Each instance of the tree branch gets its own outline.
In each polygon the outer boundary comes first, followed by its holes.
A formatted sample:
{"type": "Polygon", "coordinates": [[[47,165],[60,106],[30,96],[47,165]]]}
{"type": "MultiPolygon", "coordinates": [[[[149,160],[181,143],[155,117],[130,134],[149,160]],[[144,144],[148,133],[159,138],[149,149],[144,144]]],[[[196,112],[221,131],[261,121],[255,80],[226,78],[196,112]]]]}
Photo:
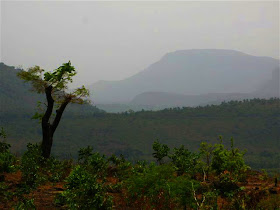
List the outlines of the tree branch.
{"type": "Polygon", "coordinates": [[[63,113],[66,107],[71,100],[71,98],[66,98],[59,108],[60,109],[56,110],[56,115],[52,125],[51,126],[52,132],[54,133],[61,119],[63,113]]]}

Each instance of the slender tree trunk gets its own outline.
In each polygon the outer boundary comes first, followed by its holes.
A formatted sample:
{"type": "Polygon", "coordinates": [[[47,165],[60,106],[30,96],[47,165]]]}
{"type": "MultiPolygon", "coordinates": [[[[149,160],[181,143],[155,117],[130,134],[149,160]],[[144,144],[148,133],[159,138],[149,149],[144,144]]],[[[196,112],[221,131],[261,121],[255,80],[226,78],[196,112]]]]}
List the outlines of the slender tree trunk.
{"type": "Polygon", "coordinates": [[[53,140],[53,132],[51,131],[51,127],[50,125],[45,128],[43,128],[43,133],[42,150],[42,156],[45,158],[49,158],[51,153],[51,151],[53,140]]]}
{"type": "Polygon", "coordinates": [[[51,153],[51,150],[53,142],[53,137],[54,133],[57,128],[60,121],[63,113],[66,107],[71,100],[71,98],[66,98],[60,106],[58,110],[56,110],[56,115],[54,120],[52,124],[50,124],[50,118],[53,111],[54,101],[52,97],[52,92],[53,88],[54,87],[50,86],[46,88],[45,87],[45,91],[47,100],[47,109],[42,119],[42,131],[43,135],[42,146],[42,156],[45,158],[49,158],[51,153]]]}
{"type": "Polygon", "coordinates": [[[52,86],[48,86],[45,90],[47,101],[47,109],[42,119],[42,132],[43,136],[42,145],[42,156],[45,158],[49,158],[50,156],[53,138],[53,134],[50,123],[49,122],[53,109],[54,103],[54,101],[51,94],[52,94],[53,87],[52,86]]]}

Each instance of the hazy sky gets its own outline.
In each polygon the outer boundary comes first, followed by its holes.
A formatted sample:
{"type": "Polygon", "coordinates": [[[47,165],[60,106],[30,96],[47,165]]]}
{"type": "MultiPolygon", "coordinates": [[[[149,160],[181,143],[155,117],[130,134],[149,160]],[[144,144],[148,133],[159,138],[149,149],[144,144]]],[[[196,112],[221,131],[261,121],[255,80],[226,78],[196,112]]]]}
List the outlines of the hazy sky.
{"type": "Polygon", "coordinates": [[[28,1],[1,1],[1,61],[9,65],[28,67],[38,64],[48,70],[54,69],[64,62],[71,61],[78,71],[77,79],[75,84],[90,84],[99,80],[116,80],[123,79],[140,71],[158,60],[165,54],[169,52],[184,49],[196,49],[213,48],[232,49],[255,55],[279,58],[279,2],[238,2],[234,1],[222,2],[100,2],[89,1],[85,2],[71,1],[32,2],[28,1]]]}

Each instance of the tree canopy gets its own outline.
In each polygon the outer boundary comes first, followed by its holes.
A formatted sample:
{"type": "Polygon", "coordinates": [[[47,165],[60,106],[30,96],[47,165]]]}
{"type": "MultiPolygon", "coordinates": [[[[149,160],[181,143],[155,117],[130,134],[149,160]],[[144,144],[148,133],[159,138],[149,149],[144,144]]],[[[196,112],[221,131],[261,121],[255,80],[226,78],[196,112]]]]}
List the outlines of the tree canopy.
{"type": "Polygon", "coordinates": [[[86,101],[86,97],[89,96],[89,91],[83,86],[74,90],[73,92],[68,92],[68,84],[73,82],[72,77],[76,75],[77,73],[74,66],[72,66],[70,60],[68,63],[64,63],[58,68],[51,72],[46,72],[38,66],[30,68],[26,71],[19,71],[18,76],[26,82],[30,82],[34,91],[38,93],[45,93],[47,101],[45,113],[36,113],[33,118],[39,118],[41,121],[43,134],[42,149],[42,154],[45,158],[49,158],[51,151],[54,133],[61,119],[63,113],[66,107],[70,103],[75,103],[82,104],[86,101]],[[51,117],[53,113],[53,109],[55,104],[57,105],[56,113],[53,121],[51,123],[51,117]]]}

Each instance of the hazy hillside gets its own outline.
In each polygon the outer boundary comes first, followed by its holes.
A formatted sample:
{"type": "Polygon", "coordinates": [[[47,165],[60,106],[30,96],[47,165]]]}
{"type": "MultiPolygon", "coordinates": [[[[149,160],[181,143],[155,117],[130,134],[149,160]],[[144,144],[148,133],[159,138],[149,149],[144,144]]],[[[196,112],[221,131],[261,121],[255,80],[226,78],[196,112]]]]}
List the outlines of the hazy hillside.
{"type": "Polygon", "coordinates": [[[94,84],[90,87],[94,93],[93,97],[96,104],[103,103],[129,103],[136,95],[147,92],[163,92],[190,95],[196,95],[212,93],[250,93],[257,90],[260,85],[271,79],[272,72],[279,64],[279,60],[267,57],[258,57],[231,50],[216,50],[209,49],[205,50],[182,50],[166,54],[162,59],[135,75],[126,79],[119,81],[101,81],[94,84]]]}
{"type": "MultiPolygon", "coordinates": [[[[31,91],[31,87],[29,84],[25,83],[19,78],[17,76],[17,72],[21,71],[12,66],[8,66],[3,63],[0,63],[0,119],[0,123],[8,118],[12,118],[15,116],[29,116],[29,119],[36,112],[37,102],[39,101],[44,102],[44,95],[40,95],[35,92],[31,91]]],[[[68,108],[66,113],[80,114],[90,112],[99,112],[98,108],[88,105],[83,106],[75,105],[70,105],[68,108]]]]}
{"type": "Polygon", "coordinates": [[[224,101],[237,100],[248,99],[253,97],[249,95],[251,94],[231,93],[222,93],[218,94],[212,93],[213,94],[194,95],[190,95],[176,94],[160,92],[148,92],[137,95],[131,102],[132,104],[153,105],[155,106],[160,104],[161,105],[167,107],[173,107],[194,106],[205,105],[209,103],[216,103],[224,101]]]}
{"type": "Polygon", "coordinates": [[[33,92],[30,92],[31,86],[25,83],[20,79],[16,75],[19,70],[14,68],[15,67],[5,65],[4,63],[0,63],[0,100],[1,110],[0,115],[9,113],[10,114],[21,114],[25,112],[29,112],[33,110],[36,106],[37,101],[43,99],[43,97],[33,92]]]}
{"type": "Polygon", "coordinates": [[[250,93],[213,93],[198,95],[187,95],[170,93],[158,92],[146,92],[138,95],[129,103],[134,105],[157,106],[167,107],[186,106],[196,106],[210,104],[217,104],[223,102],[221,101],[239,100],[257,98],[264,98],[279,97],[279,68],[275,68],[271,75],[271,79],[267,81],[262,84],[254,91],[250,93]]]}

